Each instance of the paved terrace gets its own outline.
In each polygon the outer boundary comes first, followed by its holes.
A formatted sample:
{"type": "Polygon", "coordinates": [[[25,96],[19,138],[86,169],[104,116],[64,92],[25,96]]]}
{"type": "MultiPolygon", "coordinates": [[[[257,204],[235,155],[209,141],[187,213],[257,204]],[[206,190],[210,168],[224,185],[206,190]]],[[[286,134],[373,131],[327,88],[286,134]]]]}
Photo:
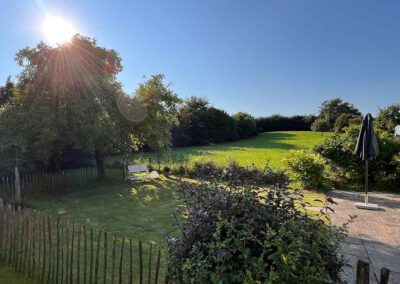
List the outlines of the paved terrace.
{"type": "Polygon", "coordinates": [[[346,242],[342,247],[342,251],[348,259],[351,267],[346,268],[343,274],[343,279],[349,283],[355,283],[356,268],[357,260],[361,259],[371,263],[370,283],[377,283],[380,276],[380,268],[385,267],[391,269],[389,283],[393,283],[400,284],[400,195],[386,193],[376,192],[369,194],[369,203],[376,203],[381,207],[381,211],[374,211],[358,209],[354,206],[354,202],[363,202],[365,196],[361,193],[342,191],[334,191],[329,195],[339,204],[332,206],[336,213],[331,215],[332,223],[338,225],[345,223],[349,215],[358,215],[349,228],[349,236],[346,242]]]}

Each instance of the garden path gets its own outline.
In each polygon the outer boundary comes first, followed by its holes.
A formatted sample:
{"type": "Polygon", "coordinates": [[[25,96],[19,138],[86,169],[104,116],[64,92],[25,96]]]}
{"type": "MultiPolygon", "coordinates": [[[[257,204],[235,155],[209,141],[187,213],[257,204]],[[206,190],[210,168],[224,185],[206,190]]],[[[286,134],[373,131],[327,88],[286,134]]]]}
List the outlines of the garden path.
{"type": "Polygon", "coordinates": [[[349,215],[358,215],[349,226],[349,235],[342,248],[342,252],[348,259],[351,266],[346,268],[343,274],[343,279],[349,283],[355,283],[356,267],[358,258],[364,260],[371,264],[370,271],[370,283],[378,283],[381,268],[385,267],[391,270],[389,283],[393,283],[400,284],[400,195],[391,193],[375,192],[369,194],[369,202],[379,204],[381,211],[375,211],[359,209],[354,206],[355,202],[363,202],[365,196],[359,192],[337,191],[330,192],[330,196],[339,204],[333,206],[335,213],[331,215],[332,224],[341,225],[349,219],[349,215]]]}

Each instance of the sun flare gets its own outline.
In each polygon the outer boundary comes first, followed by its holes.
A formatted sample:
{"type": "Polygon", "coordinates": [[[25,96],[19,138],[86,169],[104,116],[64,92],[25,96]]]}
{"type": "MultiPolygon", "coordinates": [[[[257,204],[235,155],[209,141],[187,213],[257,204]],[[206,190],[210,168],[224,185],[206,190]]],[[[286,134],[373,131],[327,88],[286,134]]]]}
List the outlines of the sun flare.
{"type": "Polygon", "coordinates": [[[49,43],[54,45],[66,43],[70,41],[72,37],[76,32],[73,26],[67,21],[60,17],[54,16],[48,16],[43,24],[42,28],[43,32],[46,36],[49,43]]]}

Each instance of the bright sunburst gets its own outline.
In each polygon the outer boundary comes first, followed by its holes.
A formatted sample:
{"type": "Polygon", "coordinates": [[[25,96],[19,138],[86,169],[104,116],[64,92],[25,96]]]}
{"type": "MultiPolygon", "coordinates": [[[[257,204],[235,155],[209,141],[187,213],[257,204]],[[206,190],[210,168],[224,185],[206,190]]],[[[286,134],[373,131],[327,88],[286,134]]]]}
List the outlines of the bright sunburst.
{"type": "Polygon", "coordinates": [[[61,17],[53,16],[48,16],[43,24],[42,29],[47,38],[48,42],[53,45],[66,43],[70,41],[72,37],[76,32],[73,26],[68,22],[61,17]]]}

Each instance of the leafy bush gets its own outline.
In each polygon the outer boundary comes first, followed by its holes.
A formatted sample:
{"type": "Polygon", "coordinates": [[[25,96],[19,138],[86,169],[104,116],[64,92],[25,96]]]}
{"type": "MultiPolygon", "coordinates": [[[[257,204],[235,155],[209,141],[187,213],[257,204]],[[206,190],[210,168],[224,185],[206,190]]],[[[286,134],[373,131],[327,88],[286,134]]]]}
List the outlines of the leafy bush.
{"type": "Polygon", "coordinates": [[[222,172],[222,169],[217,166],[213,161],[209,161],[205,163],[195,162],[193,167],[190,172],[191,175],[198,178],[203,179],[212,179],[216,177],[216,176],[220,176],[222,172]]]}
{"type": "Polygon", "coordinates": [[[325,161],[320,155],[309,152],[302,150],[298,151],[291,151],[285,161],[286,168],[289,178],[292,182],[292,186],[295,188],[312,189],[320,189],[323,185],[325,180],[326,180],[324,175],[325,169],[325,161]]]}
{"type": "Polygon", "coordinates": [[[177,219],[182,234],[179,238],[167,237],[168,257],[168,274],[173,283],[333,283],[339,280],[339,273],[345,260],[338,255],[338,248],[345,235],[345,227],[327,226],[323,220],[326,216],[323,212],[314,220],[305,213],[303,198],[299,191],[291,189],[284,183],[263,191],[253,186],[239,186],[234,182],[230,182],[228,186],[215,182],[196,184],[183,183],[182,191],[186,204],[186,209],[180,211],[185,218],[177,219]]]}
{"type": "Polygon", "coordinates": [[[240,139],[242,139],[254,136],[258,134],[258,130],[254,117],[248,114],[243,112],[240,112],[232,116],[236,122],[237,131],[240,139]]]}
{"type": "MultiPolygon", "coordinates": [[[[335,135],[327,139],[320,144],[314,147],[314,151],[324,157],[332,169],[333,174],[341,178],[345,178],[346,185],[350,182],[357,184],[361,184],[364,179],[364,162],[358,156],[354,154],[354,150],[357,139],[356,127],[351,125],[346,128],[346,134],[335,135]]],[[[398,170],[398,166],[397,161],[400,150],[400,139],[387,132],[381,131],[377,131],[377,139],[380,152],[376,159],[369,163],[370,175],[370,180],[372,184],[383,189],[396,189],[396,185],[400,182],[400,174],[398,170]]]]}
{"type": "Polygon", "coordinates": [[[362,117],[358,115],[343,113],[336,119],[334,128],[335,132],[343,133],[345,130],[345,128],[352,124],[355,125],[360,125],[362,121],[362,117]]]}

